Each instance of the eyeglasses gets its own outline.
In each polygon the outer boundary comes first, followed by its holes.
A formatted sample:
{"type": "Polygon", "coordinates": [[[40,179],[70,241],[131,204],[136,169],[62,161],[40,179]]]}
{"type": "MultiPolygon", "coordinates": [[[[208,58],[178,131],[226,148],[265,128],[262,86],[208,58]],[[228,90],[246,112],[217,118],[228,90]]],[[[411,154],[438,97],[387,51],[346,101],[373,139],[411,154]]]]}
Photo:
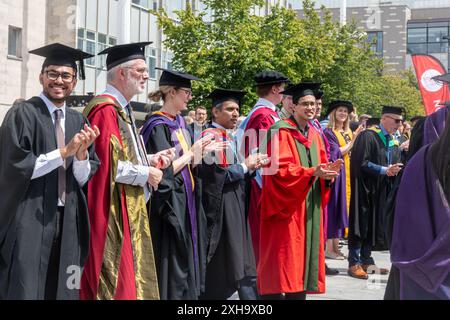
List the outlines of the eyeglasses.
{"type": "Polygon", "coordinates": [[[181,88],[178,88],[178,90],[180,90],[184,91],[187,95],[188,97],[192,96],[192,91],[190,90],[185,89],[181,88]]]}
{"type": "Polygon", "coordinates": [[[149,69],[144,67],[142,68],[126,67],[123,68],[131,69],[135,70],[138,73],[142,75],[147,74],[149,74],[149,69]]]}
{"type": "Polygon", "coordinates": [[[385,116],[395,121],[396,124],[399,124],[403,122],[403,119],[396,119],[390,116],[385,116]]]}
{"type": "Polygon", "coordinates": [[[66,83],[72,83],[74,80],[76,75],[66,72],[60,73],[55,71],[49,70],[44,72],[46,73],[48,79],[52,81],[56,81],[60,76],[62,80],[62,81],[66,83]]]}

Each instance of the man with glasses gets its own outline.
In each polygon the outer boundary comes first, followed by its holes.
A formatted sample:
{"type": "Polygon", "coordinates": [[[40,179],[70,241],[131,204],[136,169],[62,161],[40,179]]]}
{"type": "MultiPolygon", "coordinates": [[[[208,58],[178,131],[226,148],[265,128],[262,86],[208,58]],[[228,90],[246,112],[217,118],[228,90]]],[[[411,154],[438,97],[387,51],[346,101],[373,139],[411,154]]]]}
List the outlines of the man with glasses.
{"type": "Polygon", "coordinates": [[[0,299],[54,300],[55,299],[70,300],[79,298],[80,274],[88,251],[89,229],[87,206],[82,188],[98,167],[98,163],[92,145],[100,133],[98,127],[91,128],[85,118],[79,113],[66,107],[66,100],[77,84],[77,72],[84,79],[83,60],[92,56],[81,51],[56,43],[29,52],[46,58],[39,78],[43,88],[42,93],[37,97],[16,103],[9,111],[0,130],[0,267],[0,299]],[[77,67],[76,61],[80,61],[80,68],[77,67]]]}
{"type": "Polygon", "coordinates": [[[138,133],[130,102],[135,95],[143,93],[149,78],[148,69],[145,59],[145,48],[151,42],[142,42],[111,47],[98,54],[107,54],[107,86],[105,92],[92,100],[84,111],[90,122],[98,126],[102,132],[102,137],[96,143],[96,150],[102,165],[88,185],[88,199],[89,213],[92,226],[91,230],[90,249],[82,279],[81,299],[112,299],[125,300],[159,299],[158,285],[149,224],[147,206],[152,190],[157,190],[162,177],[162,169],[169,166],[174,155],[172,150],[163,151],[153,156],[147,155],[142,139],[138,133]]]}
{"type": "Polygon", "coordinates": [[[264,299],[289,300],[305,300],[307,293],[325,293],[324,229],[323,210],[327,204],[330,191],[330,181],[337,177],[344,162],[339,158],[335,163],[328,163],[323,142],[318,131],[310,126],[316,114],[316,105],[315,92],[318,88],[318,83],[300,83],[283,92],[283,94],[292,96],[293,108],[293,115],[289,118],[278,122],[271,127],[268,134],[267,153],[272,162],[278,165],[274,172],[268,172],[274,168],[265,168],[261,202],[260,257],[258,268],[258,291],[264,299]]]}
{"type": "Polygon", "coordinates": [[[388,269],[377,267],[370,253],[374,250],[387,250],[386,219],[384,210],[389,192],[392,188],[396,175],[402,170],[401,153],[398,142],[393,136],[403,122],[403,108],[388,106],[383,106],[380,125],[369,128],[358,135],[353,147],[350,166],[351,176],[351,194],[349,224],[349,254],[348,258],[349,264],[348,274],[353,277],[361,279],[368,279],[368,273],[378,273],[384,275],[389,273],[388,269]]]}

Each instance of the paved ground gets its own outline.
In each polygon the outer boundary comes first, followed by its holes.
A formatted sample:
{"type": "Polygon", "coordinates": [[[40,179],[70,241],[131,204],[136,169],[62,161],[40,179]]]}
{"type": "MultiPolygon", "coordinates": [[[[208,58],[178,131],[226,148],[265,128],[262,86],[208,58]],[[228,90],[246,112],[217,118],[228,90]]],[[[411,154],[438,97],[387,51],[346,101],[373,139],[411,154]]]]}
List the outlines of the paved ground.
{"type": "MultiPolygon", "coordinates": [[[[353,278],[347,275],[347,270],[348,264],[346,260],[333,260],[327,259],[326,262],[329,267],[336,268],[340,271],[339,275],[326,277],[326,293],[322,295],[309,295],[308,300],[382,300],[383,298],[388,278],[388,275],[371,275],[368,280],[362,280],[353,278]]],[[[390,256],[388,251],[384,251],[380,252],[373,252],[372,255],[375,261],[378,266],[390,269],[391,265],[390,260],[390,256]]],[[[341,249],[344,254],[348,253],[346,246],[341,249]]]]}
{"type": "MultiPolygon", "coordinates": [[[[370,275],[369,280],[362,280],[353,278],[347,275],[348,264],[347,260],[333,260],[327,259],[326,262],[329,267],[338,269],[340,273],[339,275],[326,277],[326,293],[319,295],[308,295],[307,299],[310,300],[384,300],[383,299],[388,278],[388,275],[370,275]]],[[[377,266],[390,269],[391,268],[390,255],[388,251],[383,251],[381,252],[373,252],[372,255],[377,265],[377,266]]],[[[347,246],[344,246],[341,250],[346,256],[348,252],[347,246]]],[[[239,298],[236,292],[229,300],[238,300],[239,298]]]]}

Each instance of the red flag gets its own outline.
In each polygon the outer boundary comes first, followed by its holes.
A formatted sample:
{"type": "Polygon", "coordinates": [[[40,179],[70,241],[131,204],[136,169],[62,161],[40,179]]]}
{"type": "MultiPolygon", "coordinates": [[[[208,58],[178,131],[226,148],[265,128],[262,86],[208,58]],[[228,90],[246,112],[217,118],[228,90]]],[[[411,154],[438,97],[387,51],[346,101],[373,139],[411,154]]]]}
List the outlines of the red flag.
{"type": "Polygon", "coordinates": [[[440,61],[431,55],[418,55],[412,55],[412,59],[418,81],[419,87],[421,92],[422,98],[426,113],[428,115],[434,112],[440,108],[440,104],[450,99],[448,84],[433,80],[432,78],[446,73],[445,69],[440,61]]]}

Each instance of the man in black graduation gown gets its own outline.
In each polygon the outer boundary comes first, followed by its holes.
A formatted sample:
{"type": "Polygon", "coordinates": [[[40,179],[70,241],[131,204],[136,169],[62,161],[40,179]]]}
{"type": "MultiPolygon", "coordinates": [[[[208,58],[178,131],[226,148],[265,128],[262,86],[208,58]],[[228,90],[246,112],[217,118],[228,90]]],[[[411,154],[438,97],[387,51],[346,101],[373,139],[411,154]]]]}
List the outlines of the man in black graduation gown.
{"type": "Polygon", "coordinates": [[[386,220],[384,207],[396,176],[402,168],[401,159],[401,151],[393,135],[402,124],[402,108],[387,106],[383,106],[382,115],[379,126],[372,127],[360,134],[355,141],[351,159],[351,199],[349,221],[349,254],[348,258],[349,264],[348,274],[353,277],[361,279],[368,279],[367,272],[378,272],[383,275],[389,273],[387,269],[377,267],[371,255],[372,250],[387,250],[386,227],[386,220]]]}
{"type": "Polygon", "coordinates": [[[226,152],[217,152],[204,160],[198,171],[203,184],[202,201],[207,216],[208,236],[206,279],[206,287],[205,292],[200,298],[205,299],[228,299],[237,289],[241,300],[254,300],[258,298],[256,287],[256,272],[255,261],[249,226],[245,211],[245,178],[249,173],[259,169],[266,159],[263,155],[257,154],[250,156],[242,163],[236,163],[236,144],[231,134],[236,126],[239,115],[239,107],[245,92],[232,90],[216,89],[211,94],[213,119],[210,127],[203,132],[201,136],[210,134],[214,136],[216,142],[228,141],[229,146],[226,152]]]}
{"type": "Polygon", "coordinates": [[[76,86],[77,68],[76,61],[80,61],[80,75],[84,78],[82,60],[92,56],[81,51],[59,44],[53,44],[30,52],[30,53],[46,57],[39,77],[44,90],[39,96],[16,104],[8,111],[0,130],[0,299],[29,299],[33,300],[48,299],[78,299],[78,292],[82,269],[88,249],[89,235],[89,225],[86,203],[82,188],[95,171],[98,164],[91,144],[99,134],[98,129],[88,127],[86,119],[79,113],[66,107],[65,100],[76,86]]]}

